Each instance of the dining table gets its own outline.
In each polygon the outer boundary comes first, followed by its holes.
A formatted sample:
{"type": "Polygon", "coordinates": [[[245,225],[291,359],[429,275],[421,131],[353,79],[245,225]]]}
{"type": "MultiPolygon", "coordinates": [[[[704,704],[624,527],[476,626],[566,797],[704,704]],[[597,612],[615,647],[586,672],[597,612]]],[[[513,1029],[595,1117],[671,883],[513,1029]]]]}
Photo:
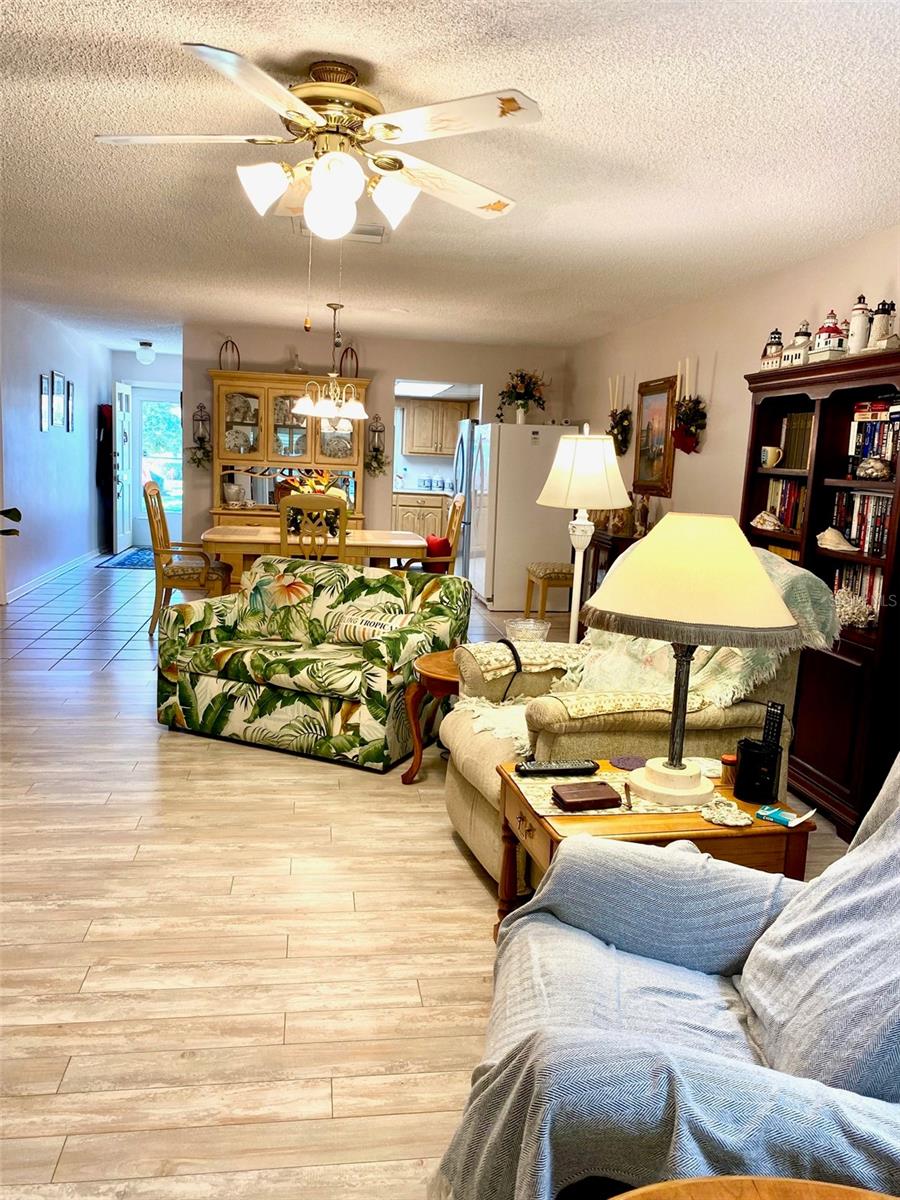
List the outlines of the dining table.
{"type": "MultiPolygon", "coordinates": [[[[242,573],[260,555],[281,555],[280,529],[274,526],[218,525],[204,531],[201,538],[204,550],[232,567],[232,590],[238,590],[242,573]]],[[[356,529],[347,529],[343,560],[356,564],[389,567],[393,559],[406,559],[424,557],[427,547],[425,538],[416,533],[398,530],[356,529]]],[[[293,556],[302,556],[299,536],[292,535],[288,537],[289,546],[296,546],[296,552],[290,551],[293,556]]],[[[326,557],[338,558],[338,538],[328,538],[328,548],[334,547],[333,556],[326,551],[326,557]]]]}

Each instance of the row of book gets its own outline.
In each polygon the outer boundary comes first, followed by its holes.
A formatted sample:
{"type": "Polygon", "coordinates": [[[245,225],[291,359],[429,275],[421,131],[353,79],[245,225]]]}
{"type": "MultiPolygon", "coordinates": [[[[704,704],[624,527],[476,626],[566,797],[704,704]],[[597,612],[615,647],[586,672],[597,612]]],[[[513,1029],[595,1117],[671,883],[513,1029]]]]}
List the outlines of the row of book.
{"type": "Polygon", "coordinates": [[[881,605],[883,582],[883,569],[879,567],[848,563],[837,566],[834,579],[834,592],[844,588],[862,597],[869,606],[875,610],[876,618],[881,605]]]}
{"type": "Polygon", "coordinates": [[[889,532],[892,496],[860,492],[838,491],[835,496],[832,525],[866,555],[881,556],[885,554],[889,532]]]}
{"type": "Polygon", "coordinates": [[[771,479],[768,486],[767,510],[772,513],[787,527],[796,531],[802,524],[804,518],[807,495],[807,485],[795,479],[771,479]]]}
{"type": "Polygon", "coordinates": [[[800,552],[799,548],[773,543],[765,547],[768,551],[777,555],[791,562],[800,562],[800,552]]]}
{"type": "Polygon", "coordinates": [[[790,412],[785,415],[782,421],[782,425],[780,445],[783,453],[779,466],[783,469],[807,470],[808,466],[813,420],[813,412],[790,412]]]}
{"type": "Polygon", "coordinates": [[[857,458],[876,457],[895,462],[900,441],[900,404],[890,400],[875,400],[857,403],[854,407],[854,416],[850,428],[848,447],[849,456],[857,458]]]}

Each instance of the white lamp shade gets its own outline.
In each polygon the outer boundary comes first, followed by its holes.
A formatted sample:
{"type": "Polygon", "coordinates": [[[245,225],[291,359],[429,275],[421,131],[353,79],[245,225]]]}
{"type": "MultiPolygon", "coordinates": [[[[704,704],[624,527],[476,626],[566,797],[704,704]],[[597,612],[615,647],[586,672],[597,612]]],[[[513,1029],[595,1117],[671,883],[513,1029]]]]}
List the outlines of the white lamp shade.
{"type": "Polygon", "coordinates": [[[280,198],[287,189],[293,178],[281,163],[267,162],[248,166],[238,166],[236,170],[247,197],[260,216],[264,216],[272,205],[280,198]]]}
{"type": "Polygon", "coordinates": [[[354,201],[335,196],[328,192],[313,189],[306,198],[303,211],[304,219],[310,231],[317,236],[325,240],[337,240],[349,234],[355,225],[357,217],[357,208],[354,201]]]}
{"type": "Polygon", "coordinates": [[[630,635],[692,645],[791,648],[802,644],[801,630],[733,517],[671,512],[613,564],[596,592],[581,609],[584,624],[630,635]]]}
{"type": "Polygon", "coordinates": [[[291,411],[293,415],[312,416],[316,414],[316,407],[315,402],[310,395],[304,394],[299,397],[292,406],[291,411]]]}
{"type": "Polygon", "coordinates": [[[394,231],[409,212],[420,193],[421,189],[409,183],[398,173],[382,175],[374,189],[372,196],[375,204],[388,221],[394,231]]]}
{"type": "Polygon", "coordinates": [[[345,401],[340,410],[340,417],[351,420],[368,420],[368,415],[362,403],[358,398],[345,401]]]}
{"type": "Polygon", "coordinates": [[[537,503],[546,506],[568,509],[612,509],[629,507],[631,503],[618,466],[613,439],[605,435],[565,435],[560,437],[554,461],[537,503]]]}
{"type": "Polygon", "coordinates": [[[323,155],[315,161],[311,173],[311,181],[313,190],[349,201],[355,202],[362,195],[366,182],[366,175],[357,159],[342,151],[332,151],[323,155]]]}

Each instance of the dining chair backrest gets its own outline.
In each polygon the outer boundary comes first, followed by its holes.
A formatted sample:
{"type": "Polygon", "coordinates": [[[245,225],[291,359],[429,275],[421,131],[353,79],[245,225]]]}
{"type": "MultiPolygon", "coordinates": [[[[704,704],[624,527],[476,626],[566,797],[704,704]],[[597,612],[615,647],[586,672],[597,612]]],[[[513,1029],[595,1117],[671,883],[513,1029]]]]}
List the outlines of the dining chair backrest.
{"type": "Polygon", "coordinates": [[[171,547],[171,542],[165,512],[159,487],[155,482],[149,481],[143,486],[143,491],[149,526],[152,546],[155,558],[159,559],[162,555],[166,560],[172,556],[167,553],[171,547]]]}
{"type": "MultiPolygon", "coordinates": [[[[451,545],[451,553],[454,559],[457,551],[466,502],[464,494],[458,492],[453,498],[450,504],[447,527],[445,536],[451,545]]],[[[453,562],[449,569],[453,571],[453,562]]]]}
{"type": "Polygon", "coordinates": [[[279,502],[280,528],[280,544],[282,556],[302,557],[317,560],[327,557],[343,561],[346,556],[347,503],[343,498],[321,494],[298,494],[285,495],[279,502]],[[335,511],[338,515],[337,545],[329,544],[330,534],[327,524],[327,515],[335,511]],[[295,514],[293,530],[289,529],[289,514],[295,514]]]}

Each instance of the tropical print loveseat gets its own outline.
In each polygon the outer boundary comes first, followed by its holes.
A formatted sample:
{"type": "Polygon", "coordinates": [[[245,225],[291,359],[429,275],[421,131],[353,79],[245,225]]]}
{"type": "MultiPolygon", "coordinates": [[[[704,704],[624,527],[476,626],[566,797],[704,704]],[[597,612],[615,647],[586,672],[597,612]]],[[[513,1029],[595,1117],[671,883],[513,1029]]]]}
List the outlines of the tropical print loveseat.
{"type": "Polygon", "coordinates": [[[454,647],[466,640],[472,588],[465,578],[416,572],[396,573],[382,569],[263,555],[243,574],[241,592],[169,607],[160,620],[158,671],[158,720],[166,726],[385,771],[411,752],[411,738],[404,705],[404,687],[413,677],[413,662],[421,654],[454,647]]]}

